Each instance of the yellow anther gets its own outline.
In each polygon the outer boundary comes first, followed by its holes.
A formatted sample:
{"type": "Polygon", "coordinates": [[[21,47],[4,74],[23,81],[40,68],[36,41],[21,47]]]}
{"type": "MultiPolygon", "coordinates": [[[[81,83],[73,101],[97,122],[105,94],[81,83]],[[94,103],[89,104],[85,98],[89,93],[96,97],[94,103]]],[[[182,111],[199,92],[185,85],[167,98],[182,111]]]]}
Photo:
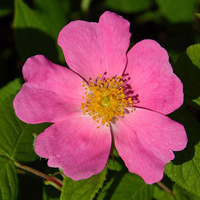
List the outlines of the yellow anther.
{"type": "Polygon", "coordinates": [[[84,87],[86,92],[84,97],[82,97],[85,102],[81,104],[81,109],[83,110],[83,114],[86,114],[91,116],[93,120],[100,124],[97,128],[100,128],[101,125],[106,125],[104,126],[109,127],[111,122],[120,120],[119,119],[119,117],[124,117],[126,107],[131,107],[133,103],[131,97],[127,98],[123,88],[123,77],[121,76],[117,77],[113,77],[105,79],[106,78],[100,79],[103,76],[100,74],[97,78],[97,80],[91,79],[87,84],[84,80],[82,86],[84,87]]]}

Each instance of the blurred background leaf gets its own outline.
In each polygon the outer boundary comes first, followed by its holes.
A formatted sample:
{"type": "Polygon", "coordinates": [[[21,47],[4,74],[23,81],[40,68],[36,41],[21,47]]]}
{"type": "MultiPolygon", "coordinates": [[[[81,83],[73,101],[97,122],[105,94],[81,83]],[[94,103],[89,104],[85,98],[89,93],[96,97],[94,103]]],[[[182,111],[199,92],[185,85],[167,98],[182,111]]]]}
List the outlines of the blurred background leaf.
{"type": "Polygon", "coordinates": [[[90,5],[92,0],[82,0],[81,3],[81,8],[83,12],[88,12],[89,10],[90,5]]]}
{"type": "Polygon", "coordinates": [[[157,3],[160,11],[164,17],[172,23],[181,23],[192,22],[192,21],[194,17],[194,12],[197,5],[197,0],[156,0],[157,3]]]}
{"type": "Polygon", "coordinates": [[[38,54],[42,54],[51,60],[58,63],[64,61],[63,56],[61,49],[57,46],[57,39],[59,31],[66,25],[67,21],[66,11],[60,1],[61,0],[50,0],[52,1],[44,0],[34,0],[31,8],[22,0],[15,0],[15,10],[14,25],[13,23],[17,48],[23,62],[29,57],[38,54]]]}
{"type": "Polygon", "coordinates": [[[112,9],[118,12],[133,13],[140,12],[147,9],[151,7],[153,3],[151,0],[122,0],[105,0],[105,4],[107,7],[112,9]]]}
{"type": "Polygon", "coordinates": [[[1,0],[0,3],[0,17],[6,16],[12,13],[13,12],[13,8],[14,0],[1,0]]]}

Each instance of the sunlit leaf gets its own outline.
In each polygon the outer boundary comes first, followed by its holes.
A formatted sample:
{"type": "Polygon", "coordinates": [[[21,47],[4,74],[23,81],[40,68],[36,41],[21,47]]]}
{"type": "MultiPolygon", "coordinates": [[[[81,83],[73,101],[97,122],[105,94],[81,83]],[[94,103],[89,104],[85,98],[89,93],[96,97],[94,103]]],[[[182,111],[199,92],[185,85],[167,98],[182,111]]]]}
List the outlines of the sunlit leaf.
{"type": "Polygon", "coordinates": [[[197,66],[199,69],[200,71],[200,44],[194,44],[196,45],[192,45],[186,49],[188,50],[186,51],[193,64],[197,66]]]}

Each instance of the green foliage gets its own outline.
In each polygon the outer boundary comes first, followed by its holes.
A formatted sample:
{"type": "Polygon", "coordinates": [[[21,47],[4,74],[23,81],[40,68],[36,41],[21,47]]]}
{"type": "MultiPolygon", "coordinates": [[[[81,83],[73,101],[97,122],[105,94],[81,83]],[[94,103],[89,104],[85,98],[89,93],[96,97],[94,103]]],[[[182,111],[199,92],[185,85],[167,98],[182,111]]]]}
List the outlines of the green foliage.
{"type": "Polygon", "coordinates": [[[46,126],[45,124],[33,125],[27,124],[19,120],[16,116],[13,109],[12,104],[13,100],[13,96],[11,96],[4,100],[5,101],[1,104],[0,111],[0,133],[1,137],[0,144],[0,151],[1,155],[6,157],[12,160],[24,162],[29,162],[35,160],[37,157],[34,151],[33,146],[34,136],[33,138],[33,133],[39,133],[43,131],[46,126]]]}
{"type": "Polygon", "coordinates": [[[87,12],[89,10],[89,6],[90,6],[92,0],[82,0],[81,3],[81,10],[82,8],[83,12],[87,12]]]}
{"type": "Polygon", "coordinates": [[[199,57],[200,53],[200,44],[197,44],[193,45],[187,48],[187,51],[186,51],[193,64],[199,68],[200,70],[200,55],[199,57]]]}
{"type": "Polygon", "coordinates": [[[193,20],[194,14],[192,13],[194,13],[197,2],[196,0],[174,0],[156,0],[157,3],[159,7],[160,11],[164,17],[172,23],[179,23],[186,22],[190,22],[193,20]]]}
{"type": "Polygon", "coordinates": [[[17,188],[18,184],[17,175],[16,169],[13,163],[6,157],[5,158],[1,151],[0,154],[0,191],[0,200],[15,200],[17,197],[18,190],[17,188]]]}
{"type": "Polygon", "coordinates": [[[198,99],[200,96],[200,89],[199,91],[200,85],[200,44],[196,44],[189,47],[187,49],[186,53],[185,53],[180,56],[175,64],[174,69],[175,73],[176,73],[183,83],[184,87],[184,91],[185,99],[186,103],[193,106],[196,102],[198,105],[198,99]]]}
{"type": "Polygon", "coordinates": [[[199,19],[200,17],[200,13],[195,13],[195,14],[199,19]]]}
{"type": "Polygon", "coordinates": [[[175,200],[200,200],[200,197],[197,196],[193,194],[188,192],[184,189],[179,186],[180,185],[174,184],[173,188],[173,192],[175,197],[175,200]]]}
{"type": "Polygon", "coordinates": [[[12,13],[13,11],[13,1],[15,0],[1,0],[0,3],[0,17],[3,17],[8,15],[12,13]]]}
{"type": "Polygon", "coordinates": [[[194,102],[198,105],[200,106],[200,97],[197,98],[192,101],[194,102]]]}
{"type": "MultiPolygon", "coordinates": [[[[0,51],[5,52],[0,54],[1,79],[3,80],[5,76],[5,72],[12,74],[9,80],[13,80],[13,73],[21,71],[18,55],[11,57],[16,48],[23,63],[29,57],[38,54],[42,54],[49,58],[53,62],[60,63],[64,62],[62,51],[57,44],[57,39],[59,31],[72,19],[83,19],[89,21],[97,21],[99,17],[107,7],[112,11],[116,11],[131,22],[131,27],[133,35],[131,42],[135,42],[145,38],[153,38],[159,42],[169,51],[174,52],[178,55],[187,48],[187,51],[181,55],[175,64],[174,70],[183,83],[184,87],[185,103],[183,107],[169,116],[184,125],[188,136],[188,144],[186,149],[181,152],[175,153],[176,158],[167,165],[165,172],[168,176],[175,184],[169,180],[166,185],[173,191],[173,194],[166,192],[156,184],[152,185],[148,185],[138,176],[128,172],[123,162],[115,150],[114,153],[114,162],[109,160],[107,168],[102,172],[86,180],[74,181],[64,176],[64,185],[61,193],[48,185],[43,187],[43,192],[38,199],[49,200],[67,199],[71,200],[75,199],[86,200],[92,199],[99,200],[141,200],[200,200],[200,126],[199,121],[200,97],[200,44],[193,45],[188,48],[186,47],[199,41],[200,43],[198,18],[200,13],[193,14],[198,10],[197,0],[112,0],[98,1],[84,0],[80,1],[66,0],[13,0],[1,0],[0,5],[0,15],[1,19],[8,17],[9,24],[4,31],[0,25],[0,40],[4,33],[6,37],[1,40],[9,42],[8,47],[4,48],[5,43],[1,46],[0,51]],[[10,17],[13,12],[14,7],[14,24],[15,44],[12,37],[7,37],[7,33],[13,19],[10,17]],[[6,66],[16,65],[14,70],[6,66]],[[10,62],[11,58],[15,61],[10,62]],[[197,20],[193,20],[195,16],[197,20]]],[[[34,139],[33,133],[37,134],[41,132],[48,126],[47,124],[33,125],[23,123],[16,117],[12,105],[13,97],[20,88],[22,84],[20,79],[16,79],[0,90],[0,200],[17,200],[18,184],[17,171],[14,162],[31,162],[38,158],[34,151],[33,144],[34,139]]],[[[28,186],[29,176],[25,178],[28,186]]],[[[7,78],[1,83],[5,84],[7,78]]],[[[163,181],[165,183],[166,176],[163,181]]]]}
{"type": "Polygon", "coordinates": [[[196,96],[199,96],[196,98],[191,100],[200,106],[200,89],[199,91],[200,85],[200,44],[195,44],[197,45],[193,45],[187,48],[187,54],[189,57],[192,63],[192,64],[196,66],[197,69],[198,67],[198,72],[196,74],[192,74],[192,78],[194,82],[194,78],[195,80],[193,89],[195,93],[196,91],[196,96]]]}
{"type": "Polygon", "coordinates": [[[106,184],[103,188],[98,197],[97,200],[104,200],[108,199],[113,200],[133,200],[131,199],[140,200],[150,200],[152,199],[153,191],[153,185],[148,185],[138,176],[134,174],[121,172],[115,172],[115,174],[106,184]]]}
{"type": "Polygon", "coordinates": [[[128,13],[133,13],[142,11],[151,7],[152,5],[152,1],[150,0],[123,0],[125,1],[117,0],[105,0],[105,4],[110,8],[111,8],[116,11],[120,11],[128,13]]]}
{"type": "Polygon", "coordinates": [[[60,2],[60,0],[34,0],[34,5],[33,9],[28,6],[23,0],[15,0],[15,11],[14,26],[14,30],[17,48],[22,59],[24,61],[29,57],[38,54],[42,54],[50,59],[55,62],[60,62],[64,61],[62,52],[60,48],[57,44],[57,38],[60,31],[67,23],[65,14],[66,14],[64,7],[60,2]]]}
{"type": "Polygon", "coordinates": [[[188,191],[198,195],[200,196],[200,189],[199,191],[200,185],[200,139],[199,135],[200,131],[200,125],[190,113],[183,108],[182,108],[170,115],[171,117],[177,121],[178,121],[183,124],[186,130],[188,137],[188,142],[187,147],[183,151],[179,152],[176,153],[176,158],[166,166],[165,171],[170,178],[188,191]]]}
{"type": "Polygon", "coordinates": [[[172,194],[168,193],[162,189],[157,185],[155,183],[153,191],[153,199],[160,200],[174,200],[174,196],[172,194]]]}
{"type": "Polygon", "coordinates": [[[96,175],[93,175],[91,178],[78,181],[73,181],[72,179],[65,177],[64,179],[62,191],[60,200],[61,199],[62,200],[68,199],[66,200],[78,200],[76,199],[83,200],[92,200],[96,194],[102,186],[106,178],[107,172],[107,166],[102,172],[96,175]]]}
{"type": "Polygon", "coordinates": [[[0,90],[0,104],[8,97],[12,94],[17,93],[15,92],[20,90],[22,85],[21,81],[22,80],[18,78],[10,82],[0,90]]]}
{"type": "Polygon", "coordinates": [[[112,159],[109,160],[108,165],[109,168],[107,177],[108,177],[104,185],[104,186],[100,192],[97,197],[97,200],[132,200],[132,199],[139,200],[151,200],[153,196],[153,192],[154,186],[152,185],[148,185],[144,182],[142,178],[135,174],[129,173],[126,168],[123,161],[122,160],[119,156],[116,150],[114,150],[114,160],[112,159]]]}
{"type": "Polygon", "coordinates": [[[159,200],[200,200],[200,197],[197,196],[187,191],[179,186],[180,185],[175,184],[174,183],[173,188],[172,192],[174,193],[168,193],[164,191],[158,186],[154,185],[154,199],[159,200]]]}
{"type": "Polygon", "coordinates": [[[59,200],[60,198],[60,191],[57,190],[51,186],[44,186],[43,191],[43,200],[59,200]]]}
{"type": "MultiPolygon", "coordinates": [[[[13,102],[13,94],[2,101],[0,105],[0,153],[0,200],[12,200],[16,199],[18,188],[17,190],[18,184],[16,170],[15,165],[14,167],[13,161],[27,162],[35,160],[37,157],[34,151],[33,146],[33,141],[34,139],[32,134],[42,132],[47,126],[46,124],[34,125],[30,125],[20,121],[16,116],[14,112],[12,104],[13,102]]],[[[2,89],[0,92],[2,94],[8,90],[12,93],[12,89],[17,89],[20,84],[17,79],[2,89]]]]}

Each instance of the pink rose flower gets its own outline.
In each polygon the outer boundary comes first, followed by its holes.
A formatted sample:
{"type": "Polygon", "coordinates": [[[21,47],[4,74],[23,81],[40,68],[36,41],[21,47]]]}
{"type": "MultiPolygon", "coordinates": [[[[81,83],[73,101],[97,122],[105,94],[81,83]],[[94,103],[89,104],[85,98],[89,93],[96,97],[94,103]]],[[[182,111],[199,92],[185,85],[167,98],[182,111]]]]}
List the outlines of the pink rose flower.
{"type": "Polygon", "coordinates": [[[183,87],[181,81],[173,72],[167,52],[156,42],[152,40],[144,40],[134,45],[127,54],[130,41],[129,22],[116,14],[108,11],[101,15],[98,23],[88,22],[78,20],[70,23],[63,28],[59,34],[58,43],[62,49],[67,63],[70,69],[58,65],[51,62],[42,55],[37,55],[28,59],[23,67],[23,74],[25,82],[21,90],[14,99],[14,108],[17,116],[24,122],[32,124],[47,122],[54,123],[36,138],[35,145],[35,151],[40,157],[47,158],[49,167],[58,167],[62,169],[64,174],[74,180],[85,179],[102,171],[106,165],[113,141],[117,150],[130,172],[135,173],[142,177],[147,184],[151,184],[162,179],[165,165],[174,158],[173,151],[179,151],[185,148],[187,143],[187,136],[183,126],[164,115],[171,113],[183,104],[183,87]]]}

